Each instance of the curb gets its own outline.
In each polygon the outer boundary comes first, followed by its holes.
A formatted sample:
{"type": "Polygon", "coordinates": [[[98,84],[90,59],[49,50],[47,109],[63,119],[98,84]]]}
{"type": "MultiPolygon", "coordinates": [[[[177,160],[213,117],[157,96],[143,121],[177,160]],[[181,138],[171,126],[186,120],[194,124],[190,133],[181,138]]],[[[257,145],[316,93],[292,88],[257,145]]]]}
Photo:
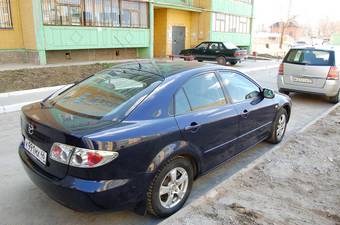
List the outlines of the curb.
{"type": "MultiPolygon", "coordinates": [[[[225,182],[229,182],[236,178],[236,176],[239,176],[244,174],[252,169],[257,165],[261,163],[271,154],[275,151],[280,148],[290,140],[293,135],[299,134],[305,131],[320,120],[321,119],[325,117],[336,108],[340,106],[340,103],[337,103],[325,112],[320,115],[310,122],[306,124],[307,125],[297,131],[290,134],[279,144],[275,146],[269,150],[263,155],[259,158],[256,159],[245,167],[234,174],[224,181],[208,191],[197,199],[186,205],[179,212],[183,209],[189,207],[193,205],[197,205],[200,201],[207,199],[212,198],[218,195],[218,189],[223,186],[225,182]]],[[[164,225],[169,223],[167,221],[175,217],[177,213],[174,214],[161,222],[160,225],[164,225]]]]}
{"type": "MultiPolygon", "coordinates": [[[[59,85],[60,86],[45,87],[41,88],[33,89],[18,91],[4,93],[0,93],[0,98],[3,98],[13,96],[18,96],[28,94],[43,92],[48,91],[54,91],[62,88],[68,85],[59,85]]],[[[73,85],[71,84],[70,84],[69,85],[73,85]]]]}

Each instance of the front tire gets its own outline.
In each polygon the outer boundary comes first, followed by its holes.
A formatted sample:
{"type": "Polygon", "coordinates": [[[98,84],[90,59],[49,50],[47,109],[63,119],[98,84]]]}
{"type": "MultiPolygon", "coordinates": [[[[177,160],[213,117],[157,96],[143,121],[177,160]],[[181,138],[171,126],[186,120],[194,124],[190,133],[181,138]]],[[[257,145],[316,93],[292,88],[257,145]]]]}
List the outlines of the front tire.
{"type": "Polygon", "coordinates": [[[183,157],[178,157],[171,159],[162,166],[157,172],[155,176],[148,189],[147,196],[147,211],[152,214],[159,217],[167,217],[178,211],[183,206],[187,199],[191,191],[193,181],[194,173],[193,167],[190,161],[183,157]]]}
{"type": "Polygon", "coordinates": [[[288,115],[287,111],[283,108],[281,108],[278,112],[275,118],[271,131],[271,136],[266,140],[269,142],[273,144],[277,144],[281,142],[283,138],[285,133],[288,120],[288,115]]]}
{"type": "Polygon", "coordinates": [[[337,95],[335,96],[329,97],[328,99],[330,103],[332,103],[337,104],[340,100],[340,90],[339,90],[337,95]]]}
{"type": "Polygon", "coordinates": [[[237,61],[233,61],[229,62],[232,66],[236,65],[237,63],[237,61]]]}

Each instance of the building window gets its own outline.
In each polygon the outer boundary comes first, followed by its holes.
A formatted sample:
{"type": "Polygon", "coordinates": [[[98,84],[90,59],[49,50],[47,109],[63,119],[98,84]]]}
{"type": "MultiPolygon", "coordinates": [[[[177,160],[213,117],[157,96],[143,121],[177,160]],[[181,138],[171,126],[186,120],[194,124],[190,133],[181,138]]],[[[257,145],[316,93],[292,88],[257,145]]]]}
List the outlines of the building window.
{"type": "Polygon", "coordinates": [[[124,27],[141,27],[146,28],[148,19],[147,18],[148,13],[147,10],[147,6],[145,2],[136,2],[123,0],[122,2],[121,0],[121,25],[124,27]]]}
{"type": "Polygon", "coordinates": [[[0,0],[0,29],[8,29],[13,28],[12,23],[11,13],[10,6],[10,1],[8,0],[0,0]]]}
{"type": "Polygon", "coordinates": [[[43,0],[43,18],[44,24],[51,25],[81,25],[82,21],[81,8],[81,0],[43,0]]]}
{"type": "Polygon", "coordinates": [[[220,32],[244,33],[250,33],[250,26],[251,22],[250,18],[228,14],[217,13],[213,13],[213,31],[220,32]]]}
{"type": "Polygon", "coordinates": [[[43,7],[43,20],[45,25],[68,25],[85,26],[108,27],[129,27],[148,28],[148,3],[146,2],[119,0],[43,0],[42,9],[43,7]]]}

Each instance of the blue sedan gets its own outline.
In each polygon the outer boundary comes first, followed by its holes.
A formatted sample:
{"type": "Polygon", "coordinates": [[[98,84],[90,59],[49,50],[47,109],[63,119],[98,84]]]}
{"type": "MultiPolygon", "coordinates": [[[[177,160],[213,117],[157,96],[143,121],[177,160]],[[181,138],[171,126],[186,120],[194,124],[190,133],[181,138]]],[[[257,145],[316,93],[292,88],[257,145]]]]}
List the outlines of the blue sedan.
{"type": "Polygon", "coordinates": [[[222,66],[198,63],[180,62],[152,61],[147,60],[118,65],[93,75],[67,89],[58,91],[41,102],[22,107],[21,124],[23,140],[19,148],[19,155],[26,171],[32,181],[53,199],[70,208],[89,211],[104,209],[118,210],[125,209],[133,209],[138,213],[149,213],[161,217],[169,216],[181,208],[189,196],[194,179],[243,151],[265,140],[274,143],[279,143],[284,135],[291,111],[291,102],[288,96],[275,93],[271,90],[263,88],[253,80],[239,71],[222,66]]]}

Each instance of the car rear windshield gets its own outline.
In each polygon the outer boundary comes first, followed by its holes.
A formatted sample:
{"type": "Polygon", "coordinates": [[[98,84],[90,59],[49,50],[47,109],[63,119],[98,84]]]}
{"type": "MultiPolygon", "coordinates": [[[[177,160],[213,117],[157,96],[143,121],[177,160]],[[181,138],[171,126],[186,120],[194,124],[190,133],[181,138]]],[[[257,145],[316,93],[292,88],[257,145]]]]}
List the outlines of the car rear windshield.
{"type": "Polygon", "coordinates": [[[69,113],[92,118],[100,118],[108,116],[115,121],[122,120],[137,105],[159,85],[163,79],[161,76],[156,75],[146,72],[135,70],[116,69],[101,72],[92,76],[76,85],[48,101],[59,109],[69,113]]]}
{"type": "Polygon", "coordinates": [[[284,62],[289,63],[306,65],[325,66],[332,66],[334,63],[334,57],[332,52],[330,51],[323,50],[305,49],[291,49],[287,55],[284,61],[284,62]]]}

